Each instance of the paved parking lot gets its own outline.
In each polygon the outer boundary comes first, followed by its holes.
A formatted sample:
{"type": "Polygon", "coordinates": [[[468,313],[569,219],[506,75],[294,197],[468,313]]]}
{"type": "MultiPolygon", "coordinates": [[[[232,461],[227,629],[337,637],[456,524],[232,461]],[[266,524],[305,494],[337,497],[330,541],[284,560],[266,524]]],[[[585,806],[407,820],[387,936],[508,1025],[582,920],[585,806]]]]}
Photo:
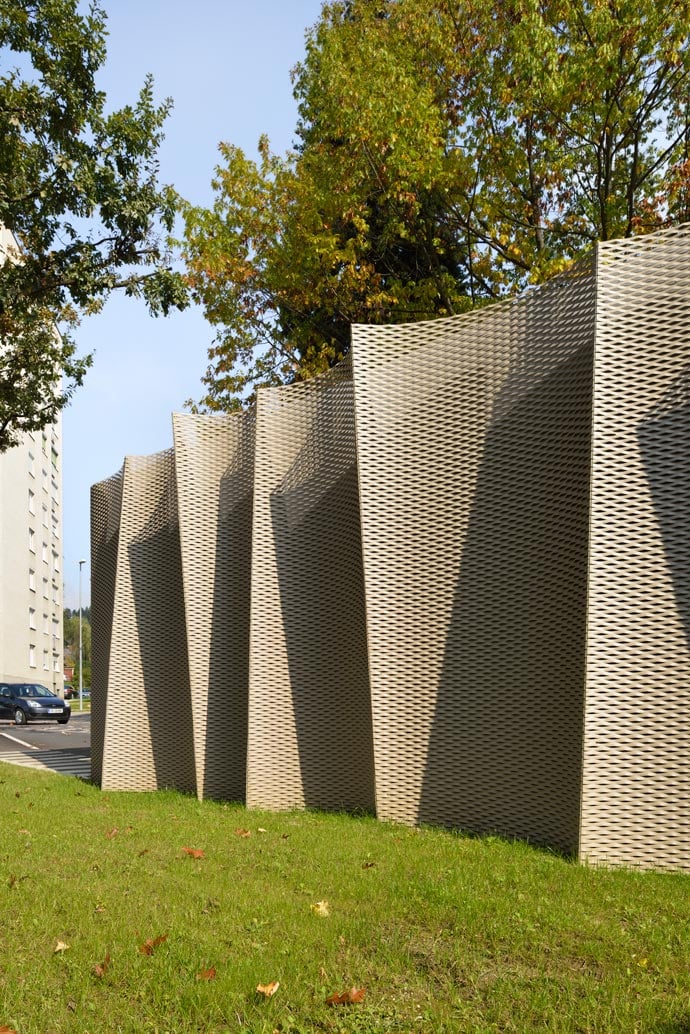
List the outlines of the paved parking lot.
{"type": "Polygon", "coordinates": [[[90,778],[90,714],[73,713],[70,721],[65,727],[54,722],[40,721],[19,727],[8,721],[0,721],[0,762],[76,776],[85,779],[90,778]]]}

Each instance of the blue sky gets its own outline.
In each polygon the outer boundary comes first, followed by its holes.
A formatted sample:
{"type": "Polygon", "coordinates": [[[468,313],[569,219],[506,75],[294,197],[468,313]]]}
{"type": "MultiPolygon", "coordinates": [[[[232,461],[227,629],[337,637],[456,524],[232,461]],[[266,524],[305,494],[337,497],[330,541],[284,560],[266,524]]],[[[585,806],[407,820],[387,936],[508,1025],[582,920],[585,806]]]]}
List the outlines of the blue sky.
{"type": "MultiPolygon", "coordinates": [[[[108,60],[99,80],[113,108],[134,101],[146,74],[153,73],[157,98],[173,97],[174,105],[160,153],[162,182],[173,184],[184,197],[196,204],[211,203],[210,182],[217,159],[217,143],[222,140],[238,145],[254,158],[259,135],[267,132],[274,150],[282,152],[291,146],[297,111],[291,92],[290,70],[304,54],[305,30],[319,19],[321,0],[196,0],[104,0],[109,22],[108,60]]],[[[182,409],[185,399],[202,394],[200,382],[213,332],[196,308],[161,320],[149,317],[143,303],[119,297],[111,300],[102,313],[84,322],[76,335],[80,352],[95,351],[94,365],[63,417],[63,489],[65,606],[77,606],[79,558],[84,558],[84,603],[89,599],[90,553],[89,530],[89,491],[91,484],[118,471],[126,455],[150,454],[172,445],[171,412],[182,409]]]]}

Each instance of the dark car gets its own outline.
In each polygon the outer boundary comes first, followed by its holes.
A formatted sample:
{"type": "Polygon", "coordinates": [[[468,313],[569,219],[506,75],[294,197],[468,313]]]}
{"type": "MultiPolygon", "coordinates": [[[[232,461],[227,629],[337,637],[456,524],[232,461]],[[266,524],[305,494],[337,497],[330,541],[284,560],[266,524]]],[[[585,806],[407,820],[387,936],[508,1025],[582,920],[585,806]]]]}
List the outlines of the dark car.
{"type": "Polygon", "coordinates": [[[24,725],[31,719],[55,720],[60,724],[65,724],[69,721],[71,713],[70,705],[58,697],[49,689],[41,684],[29,683],[0,683],[0,719],[13,719],[16,725],[24,725]]]}
{"type": "Polygon", "coordinates": [[[77,695],[74,687],[70,684],[64,683],[64,699],[69,700],[77,695]]]}

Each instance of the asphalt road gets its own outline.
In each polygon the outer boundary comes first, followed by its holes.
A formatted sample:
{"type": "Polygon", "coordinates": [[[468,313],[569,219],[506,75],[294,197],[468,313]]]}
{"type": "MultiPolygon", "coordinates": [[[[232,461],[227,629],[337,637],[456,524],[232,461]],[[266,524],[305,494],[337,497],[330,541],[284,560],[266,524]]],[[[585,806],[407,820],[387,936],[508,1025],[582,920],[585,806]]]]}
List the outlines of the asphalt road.
{"type": "Polygon", "coordinates": [[[45,770],[88,778],[90,774],[90,714],[80,714],[73,711],[70,721],[65,727],[56,722],[42,721],[31,722],[23,726],[16,726],[12,721],[0,720],[0,761],[45,770]]]}

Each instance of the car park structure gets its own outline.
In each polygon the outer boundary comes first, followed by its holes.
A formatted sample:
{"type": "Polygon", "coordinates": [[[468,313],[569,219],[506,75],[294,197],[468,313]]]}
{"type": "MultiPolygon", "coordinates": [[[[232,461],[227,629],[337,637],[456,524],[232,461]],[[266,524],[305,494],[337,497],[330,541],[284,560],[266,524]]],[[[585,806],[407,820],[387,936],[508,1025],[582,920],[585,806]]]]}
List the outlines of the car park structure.
{"type": "Polygon", "coordinates": [[[173,415],[173,449],[150,457],[127,457],[121,472],[92,488],[93,774],[103,788],[153,790],[164,785],[257,806],[363,809],[406,823],[428,822],[528,839],[594,862],[690,870],[690,226],[603,244],[566,274],[518,298],[460,316],[410,325],[353,327],[351,355],[339,367],[312,381],[259,391],[255,410],[227,416],[173,415]]]}

